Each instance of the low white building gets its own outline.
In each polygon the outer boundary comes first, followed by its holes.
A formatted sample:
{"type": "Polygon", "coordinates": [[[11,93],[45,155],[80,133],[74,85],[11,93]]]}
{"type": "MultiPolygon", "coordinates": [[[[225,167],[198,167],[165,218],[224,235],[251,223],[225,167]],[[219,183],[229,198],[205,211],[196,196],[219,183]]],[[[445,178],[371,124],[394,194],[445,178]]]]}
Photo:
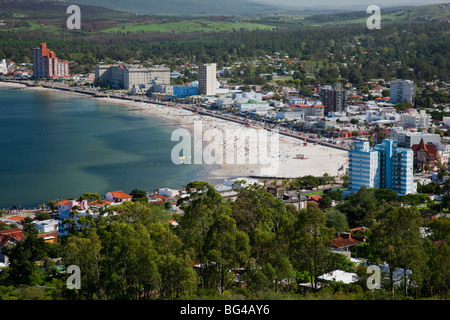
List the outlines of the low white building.
{"type": "Polygon", "coordinates": [[[431,115],[427,114],[425,110],[421,110],[418,113],[416,109],[409,108],[411,109],[406,109],[405,113],[401,114],[400,119],[401,122],[403,122],[405,127],[421,128],[425,128],[428,129],[431,123],[431,115]]]}
{"type": "Polygon", "coordinates": [[[173,86],[171,85],[155,83],[154,81],[154,83],[142,84],[135,86],[131,89],[131,94],[134,95],[148,95],[152,93],[164,94],[169,95],[173,95],[173,86]]]}
{"type": "Polygon", "coordinates": [[[158,194],[172,198],[179,195],[181,193],[177,190],[176,190],[168,188],[162,188],[158,190],[158,194]]]}
{"type": "Polygon", "coordinates": [[[351,273],[341,270],[335,270],[331,272],[320,276],[318,276],[318,279],[325,281],[343,282],[345,284],[349,284],[358,281],[358,277],[356,273],[351,273]]]}
{"type": "Polygon", "coordinates": [[[241,112],[246,112],[246,111],[250,112],[255,111],[268,111],[272,109],[269,102],[264,102],[251,101],[244,103],[240,103],[239,102],[238,107],[241,112]]]}
{"type": "Polygon", "coordinates": [[[441,138],[439,134],[431,134],[427,132],[419,132],[416,130],[405,129],[401,127],[393,127],[387,135],[387,139],[394,140],[398,142],[398,147],[404,147],[411,148],[415,144],[419,144],[422,138],[425,144],[432,143],[436,145],[440,144],[441,138]]]}
{"type": "Polygon", "coordinates": [[[253,91],[249,91],[251,92],[245,92],[233,93],[232,96],[233,99],[239,101],[250,101],[248,100],[257,101],[263,101],[263,96],[261,93],[257,93],[253,91]]]}
{"type": "Polygon", "coordinates": [[[442,120],[444,124],[447,128],[450,128],[450,117],[443,117],[443,120],[442,120]]]}
{"type": "Polygon", "coordinates": [[[33,222],[37,230],[41,233],[45,233],[58,231],[58,227],[59,221],[54,219],[48,219],[50,220],[36,221],[33,222]]]}

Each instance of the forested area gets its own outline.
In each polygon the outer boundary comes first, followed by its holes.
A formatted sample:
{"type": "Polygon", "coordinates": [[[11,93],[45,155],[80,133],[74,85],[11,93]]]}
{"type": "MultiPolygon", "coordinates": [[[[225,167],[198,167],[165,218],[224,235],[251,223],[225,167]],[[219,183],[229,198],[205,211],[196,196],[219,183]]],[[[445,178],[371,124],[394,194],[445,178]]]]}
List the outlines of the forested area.
{"type": "Polygon", "coordinates": [[[182,63],[188,61],[200,64],[214,61],[220,67],[235,62],[251,60],[255,61],[275,52],[279,52],[299,60],[297,64],[285,66],[292,69],[303,69],[312,75],[320,72],[340,77],[357,86],[372,79],[384,79],[389,82],[393,77],[418,81],[449,80],[448,70],[450,69],[448,23],[418,23],[416,24],[387,24],[380,30],[370,30],[363,26],[344,26],[329,28],[305,30],[295,30],[281,29],[273,31],[256,30],[252,31],[244,30],[225,32],[160,33],[156,32],[120,33],[102,33],[78,31],[67,31],[53,32],[40,30],[14,31],[0,31],[0,56],[7,57],[17,62],[32,62],[32,48],[37,46],[44,41],[63,59],[67,59],[79,65],[87,66],[86,70],[92,71],[94,65],[101,61],[120,61],[131,62],[136,59],[143,61],[151,61],[156,64],[182,63]]]}
{"type": "Polygon", "coordinates": [[[448,218],[427,219],[416,206],[422,202],[418,197],[400,198],[390,190],[378,189],[362,189],[333,208],[309,205],[307,209],[299,210],[268,193],[263,186],[252,186],[240,189],[238,199],[233,202],[224,198],[206,182],[193,182],[185,186],[187,190],[197,190],[179,202],[185,214],[173,217],[164,206],[130,201],[113,209],[121,214],[96,218],[80,217],[80,228],[71,228],[69,236],[63,238],[59,244],[50,244],[38,239],[34,228],[26,221],[24,228],[27,237],[17,245],[6,249],[11,265],[0,274],[0,299],[118,299],[123,300],[156,299],[359,299],[367,300],[386,299],[447,299],[449,285],[450,249],[449,245],[450,223],[448,218]],[[405,284],[403,276],[398,286],[394,285],[393,274],[383,274],[383,289],[371,291],[367,287],[367,265],[361,264],[357,267],[342,254],[332,252],[330,242],[338,233],[361,225],[367,227],[367,231],[357,231],[368,239],[353,250],[351,255],[367,259],[368,264],[388,263],[393,269],[400,268],[411,271],[405,284]],[[319,290],[304,289],[299,283],[310,283],[313,288],[318,284],[318,276],[337,269],[358,273],[359,281],[352,284],[333,283],[319,290]],[[66,288],[67,275],[59,273],[52,259],[59,257],[65,265],[78,265],[81,271],[81,290],[66,288]],[[170,218],[179,221],[178,227],[169,223],[170,218]],[[41,268],[35,262],[41,260],[41,268]]]}

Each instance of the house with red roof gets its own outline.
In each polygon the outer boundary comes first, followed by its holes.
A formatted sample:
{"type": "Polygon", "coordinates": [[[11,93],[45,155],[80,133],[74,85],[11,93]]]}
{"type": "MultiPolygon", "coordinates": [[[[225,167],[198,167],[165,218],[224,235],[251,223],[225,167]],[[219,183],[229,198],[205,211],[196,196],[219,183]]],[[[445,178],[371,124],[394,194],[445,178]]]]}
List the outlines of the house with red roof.
{"type": "Polygon", "coordinates": [[[24,234],[21,228],[13,228],[15,229],[4,230],[0,231],[0,267],[9,265],[8,264],[8,257],[2,254],[2,251],[3,247],[10,244],[15,245],[26,236],[24,234]]]}
{"type": "Polygon", "coordinates": [[[414,144],[411,148],[414,154],[414,168],[419,170],[423,170],[426,165],[429,165],[432,169],[437,162],[441,160],[439,152],[437,146],[432,143],[425,144],[423,138],[422,138],[419,144],[414,144]]]}
{"type": "Polygon", "coordinates": [[[89,202],[89,204],[90,207],[101,208],[105,208],[110,206],[114,203],[112,201],[102,200],[96,200],[89,202]]]}
{"type": "Polygon", "coordinates": [[[366,241],[366,238],[362,236],[352,235],[353,234],[347,232],[343,232],[343,233],[338,234],[338,236],[331,241],[331,245],[334,251],[340,252],[341,253],[345,253],[348,255],[351,248],[366,241]]]}
{"type": "Polygon", "coordinates": [[[323,196],[317,195],[311,195],[313,196],[309,196],[308,199],[310,201],[314,201],[312,202],[318,203],[319,201],[322,197],[323,196]]]}
{"type": "Polygon", "coordinates": [[[27,217],[21,216],[10,216],[12,217],[8,217],[5,219],[9,220],[19,223],[20,223],[27,217]]]}
{"type": "Polygon", "coordinates": [[[128,201],[132,201],[132,195],[127,194],[122,191],[111,191],[106,194],[106,200],[115,203],[122,203],[128,201]]]}
{"type": "Polygon", "coordinates": [[[79,201],[75,200],[63,200],[56,203],[58,215],[62,218],[64,219],[68,217],[73,208],[76,206],[80,207],[81,210],[87,210],[89,206],[88,205],[88,201],[86,200],[79,201]]]}

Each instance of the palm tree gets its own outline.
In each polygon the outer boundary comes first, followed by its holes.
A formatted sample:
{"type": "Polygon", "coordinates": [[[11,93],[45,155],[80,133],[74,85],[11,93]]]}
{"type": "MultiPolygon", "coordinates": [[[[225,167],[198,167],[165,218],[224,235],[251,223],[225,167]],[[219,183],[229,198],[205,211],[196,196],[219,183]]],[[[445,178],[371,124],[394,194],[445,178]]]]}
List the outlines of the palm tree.
{"type": "Polygon", "coordinates": [[[442,191],[448,195],[450,191],[450,179],[446,179],[442,185],[442,191]]]}

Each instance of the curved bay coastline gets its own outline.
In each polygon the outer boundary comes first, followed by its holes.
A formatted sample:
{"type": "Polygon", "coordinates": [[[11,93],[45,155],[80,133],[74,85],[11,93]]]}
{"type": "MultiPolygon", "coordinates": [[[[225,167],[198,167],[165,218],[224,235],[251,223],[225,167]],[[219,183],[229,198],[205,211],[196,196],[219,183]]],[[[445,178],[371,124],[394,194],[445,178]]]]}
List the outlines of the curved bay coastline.
{"type": "MultiPolygon", "coordinates": [[[[130,100],[124,100],[113,97],[96,97],[81,93],[66,91],[40,86],[27,86],[22,84],[6,82],[0,82],[0,87],[5,86],[12,88],[22,88],[39,92],[47,92],[68,98],[75,97],[93,100],[106,104],[123,106],[129,112],[136,115],[157,119],[167,124],[172,125],[174,130],[178,127],[183,127],[193,133],[194,121],[201,121],[203,130],[230,130],[235,132],[236,136],[248,134],[248,130],[256,130],[241,124],[201,114],[175,106],[168,106],[146,102],[141,102],[130,100]]],[[[305,147],[298,138],[282,137],[279,142],[279,149],[277,171],[273,176],[288,179],[311,174],[317,176],[327,173],[334,176],[339,175],[339,168],[346,164],[348,152],[324,146],[309,144],[305,147]],[[299,161],[297,154],[306,155],[305,159],[299,161]]],[[[239,177],[260,176],[262,165],[236,164],[225,164],[213,165],[202,164],[196,179],[213,183],[219,183],[225,179],[239,177]]],[[[225,145],[225,153],[234,148],[234,146],[225,145]]],[[[180,176],[180,187],[190,181],[184,181],[180,176]]],[[[248,156],[248,147],[245,152],[248,156]]],[[[158,187],[166,187],[162,185],[158,187]]]]}
{"type": "MultiPolygon", "coordinates": [[[[100,144],[99,152],[107,150],[108,154],[79,162],[69,161],[65,167],[60,163],[44,165],[42,159],[37,159],[36,167],[43,168],[55,178],[45,177],[43,172],[36,179],[24,158],[29,158],[28,164],[36,154],[27,149],[34,139],[31,126],[19,131],[26,132],[26,138],[12,138],[16,130],[3,130],[3,142],[0,141],[3,164],[0,169],[0,190],[3,191],[0,200],[0,209],[7,209],[13,206],[20,206],[26,209],[34,209],[52,199],[66,199],[79,197],[85,192],[99,192],[100,194],[115,190],[121,190],[128,192],[135,188],[145,189],[151,193],[156,188],[180,188],[187,183],[194,180],[207,181],[213,183],[217,181],[210,175],[210,171],[219,166],[177,166],[172,163],[156,163],[170,159],[170,141],[165,145],[164,141],[170,138],[170,131],[180,127],[179,123],[175,118],[146,112],[139,106],[115,99],[95,98],[82,94],[71,92],[63,92],[53,89],[6,82],[0,82],[0,88],[11,100],[2,100],[5,104],[15,99],[18,104],[24,96],[33,93],[32,98],[49,101],[49,105],[61,103],[61,108],[53,108],[65,110],[71,106],[76,117],[73,121],[80,121],[79,115],[86,109],[85,105],[89,105],[88,116],[94,109],[92,124],[99,120],[103,122],[103,113],[108,124],[120,125],[129,123],[133,130],[137,127],[136,133],[144,133],[151,140],[156,140],[147,134],[159,134],[156,144],[157,149],[159,144],[163,150],[154,152],[147,150],[135,152],[139,142],[130,143],[133,149],[127,147],[125,151],[120,147],[103,147],[103,141],[94,141],[100,144]],[[115,182],[113,186],[108,179],[100,176],[125,167],[127,160],[132,167],[135,162],[147,161],[147,164],[137,164],[146,167],[142,173],[125,168],[123,176],[124,185],[115,182]],[[70,175],[76,182],[65,180],[57,174],[62,171],[66,173],[71,170],[75,172],[70,175]],[[104,170],[100,159],[117,154],[120,158],[104,162],[104,170]],[[127,183],[125,174],[133,174],[132,180],[137,184],[127,183]],[[170,174],[167,184],[161,169],[170,174]],[[41,189],[56,189],[57,192],[43,193],[41,189]],[[156,153],[155,163],[150,163],[152,155],[148,153],[156,153]],[[91,102],[80,104],[78,98],[91,102]],[[80,181],[84,179],[85,183],[84,188],[80,181]],[[71,185],[78,183],[78,189],[71,185]],[[50,188],[51,183],[54,187],[50,188]]],[[[19,109],[3,108],[3,121],[16,124],[21,122],[25,116],[28,124],[36,116],[35,121],[41,121],[45,114],[38,115],[34,111],[28,115],[19,114],[24,110],[19,109]]],[[[71,133],[69,128],[61,131],[49,130],[44,135],[61,134],[60,141],[68,137],[67,149],[80,147],[71,145],[75,140],[69,136],[78,134],[78,130],[71,133]]],[[[114,128],[99,131],[98,136],[104,141],[106,137],[114,139],[114,128]]],[[[40,108],[41,101],[36,103],[35,110],[40,108]]],[[[41,128],[36,136],[43,133],[41,128]]],[[[120,136],[121,128],[116,128],[120,136]]],[[[61,142],[56,147],[61,149],[61,142]]],[[[146,139],[141,135],[140,140],[146,139]]],[[[96,131],[92,127],[89,131],[96,131]]],[[[41,152],[48,152],[47,148],[41,152]]],[[[66,116],[65,120],[71,121],[66,116]]]]}

